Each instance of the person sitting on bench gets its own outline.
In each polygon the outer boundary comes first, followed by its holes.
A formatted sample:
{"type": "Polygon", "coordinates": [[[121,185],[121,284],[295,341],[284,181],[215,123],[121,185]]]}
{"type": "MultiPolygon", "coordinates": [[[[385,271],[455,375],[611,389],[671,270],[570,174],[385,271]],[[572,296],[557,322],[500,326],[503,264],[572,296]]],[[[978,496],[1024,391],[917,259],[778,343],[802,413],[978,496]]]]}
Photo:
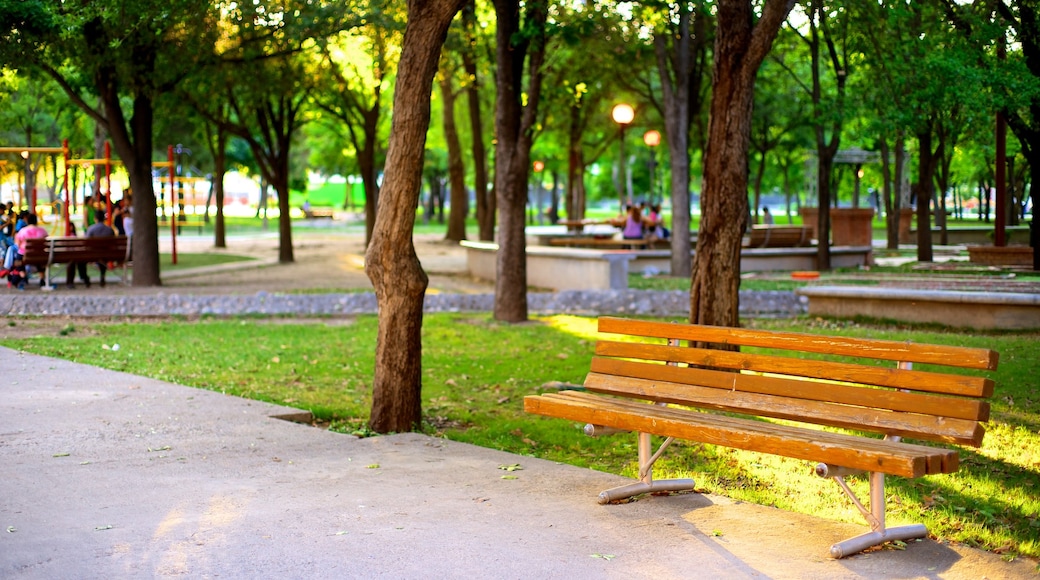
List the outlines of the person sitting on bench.
{"type": "MultiPolygon", "coordinates": [[[[106,215],[104,209],[96,209],[94,216],[94,223],[86,230],[86,238],[101,237],[111,237],[115,236],[115,231],[109,226],[105,222],[106,215]]],[[[106,282],[105,277],[107,269],[107,265],[102,262],[96,262],[100,271],[100,286],[105,288],[106,282]]],[[[89,288],[89,280],[87,284],[89,288]]]]}

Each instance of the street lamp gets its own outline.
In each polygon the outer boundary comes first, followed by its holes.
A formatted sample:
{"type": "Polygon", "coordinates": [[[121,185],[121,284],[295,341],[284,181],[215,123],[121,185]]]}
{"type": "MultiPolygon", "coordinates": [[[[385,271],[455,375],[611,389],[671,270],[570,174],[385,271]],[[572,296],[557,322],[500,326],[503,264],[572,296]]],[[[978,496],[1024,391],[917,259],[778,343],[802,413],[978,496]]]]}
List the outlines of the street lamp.
{"type": "MultiPolygon", "coordinates": [[[[624,135],[625,129],[634,119],[634,109],[630,105],[623,103],[619,103],[612,108],[611,115],[613,121],[618,124],[619,128],[619,199],[621,202],[621,212],[624,213],[624,207],[626,176],[624,150],[624,135]]],[[[629,199],[630,204],[633,200],[629,199]]]]}
{"type": "Polygon", "coordinates": [[[660,144],[661,138],[661,134],[655,130],[649,130],[644,133],[643,140],[650,150],[650,159],[648,164],[649,168],[650,183],[649,192],[650,190],[649,201],[653,206],[656,193],[655,185],[656,177],[656,147],[660,144]]]}

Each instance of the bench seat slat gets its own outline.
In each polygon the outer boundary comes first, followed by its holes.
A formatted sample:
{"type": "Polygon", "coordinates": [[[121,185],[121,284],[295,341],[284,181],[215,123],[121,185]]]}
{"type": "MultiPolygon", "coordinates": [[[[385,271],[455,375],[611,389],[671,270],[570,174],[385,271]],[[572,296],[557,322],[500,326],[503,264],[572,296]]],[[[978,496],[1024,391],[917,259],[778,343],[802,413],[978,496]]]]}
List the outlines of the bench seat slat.
{"type": "MultiPolygon", "coordinates": [[[[733,391],[723,388],[672,383],[658,379],[650,380],[589,373],[585,382],[585,389],[593,392],[634,397],[695,407],[754,415],[912,438],[976,446],[980,445],[985,431],[978,422],[960,419],[953,419],[840,404],[745,392],[738,387],[733,391]]],[[[744,378],[753,378],[747,375],[714,372],[729,383],[744,378]]],[[[758,379],[775,380],[767,377],[753,377],[758,379]]]]}
{"type": "Polygon", "coordinates": [[[735,328],[622,319],[602,316],[599,320],[599,331],[605,333],[627,334],[637,336],[677,339],[711,343],[759,347],[786,350],[929,364],[986,370],[996,370],[998,362],[998,353],[993,350],[895,341],[818,335],[775,331],[759,331],[735,328]]]}
{"type": "Polygon", "coordinates": [[[994,382],[991,378],[881,367],[851,363],[799,359],[787,357],[654,344],[606,341],[599,341],[596,345],[595,354],[603,356],[634,358],[666,362],[687,363],[702,366],[792,375],[821,379],[971,397],[991,397],[994,389],[994,382]]]}
{"type": "Polygon", "coordinates": [[[896,411],[975,421],[985,421],[989,419],[990,404],[985,401],[952,397],[945,397],[851,384],[805,380],[800,377],[770,376],[721,370],[674,366],[607,358],[594,357],[591,366],[592,372],[612,375],[651,379],[743,392],[756,393],[896,411]]]}
{"type": "Polygon", "coordinates": [[[908,477],[916,477],[936,473],[951,473],[957,469],[959,460],[955,451],[807,429],[758,421],[663,407],[570,391],[525,397],[525,411],[577,421],[725,446],[858,469],[908,477]]]}

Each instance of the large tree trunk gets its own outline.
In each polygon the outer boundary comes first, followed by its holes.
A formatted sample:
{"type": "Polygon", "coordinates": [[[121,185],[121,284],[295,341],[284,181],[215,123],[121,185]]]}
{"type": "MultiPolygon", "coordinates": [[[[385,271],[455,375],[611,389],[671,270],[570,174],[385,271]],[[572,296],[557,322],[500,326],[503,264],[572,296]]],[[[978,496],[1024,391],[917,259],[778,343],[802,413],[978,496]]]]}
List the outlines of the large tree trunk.
{"type": "Polygon", "coordinates": [[[529,35],[519,34],[521,24],[519,0],[495,0],[497,23],[497,71],[495,188],[498,198],[499,226],[495,292],[494,319],[508,322],[523,322],[528,317],[524,218],[530,163],[530,151],[533,140],[532,134],[540,93],[548,4],[541,0],[527,2],[524,28],[530,30],[529,35]],[[522,84],[524,67],[529,52],[527,91],[522,84]],[[522,104],[522,96],[526,96],[527,105],[522,104]]]}
{"type": "Polygon", "coordinates": [[[156,201],[152,184],[152,168],[151,163],[153,110],[151,100],[146,96],[140,95],[134,98],[133,115],[130,120],[132,137],[126,131],[117,93],[102,94],[105,104],[105,113],[109,121],[108,129],[118,156],[122,159],[130,180],[134,221],[132,246],[134,267],[132,281],[134,286],[161,286],[159,266],[158,225],[156,218],[156,201]]]}
{"type": "Polygon", "coordinates": [[[430,120],[430,95],[442,45],[452,18],[461,7],[463,0],[409,0],[408,17],[399,64],[383,192],[371,242],[366,252],[365,269],[374,286],[379,310],[379,323],[372,405],[369,428],[378,433],[403,432],[419,428],[421,423],[421,334],[423,298],[429,281],[415,253],[412,237],[416,208],[421,187],[425,142],[430,120]]]}
{"type": "Polygon", "coordinates": [[[752,115],[754,83],[758,67],[768,52],[780,26],[793,5],[793,0],[767,0],[758,24],[753,24],[754,10],[750,1],[724,0],[717,5],[717,30],[714,55],[713,88],[707,144],[705,151],[702,196],[702,215],[692,273],[689,319],[691,323],[725,326],[739,326],[740,253],[743,229],[747,214],[748,148],[752,115]]]}
{"type": "Polygon", "coordinates": [[[454,110],[456,97],[451,76],[446,73],[441,81],[441,91],[443,100],[442,109],[445,140],[448,148],[448,164],[450,195],[450,209],[446,236],[447,240],[458,242],[466,239],[466,219],[468,212],[468,196],[465,186],[465,171],[458,132],[456,127],[454,110]]]}
{"type": "MultiPolygon", "coordinates": [[[[98,91],[104,115],[99,115],[81,100],[74,98],[78,105],[104,124],[119,158],[123,161],[131,185],[134,226],[132,242],[134,263],[132,285],[140,287],[161,286],[159,265],[158,226],[156,215],[156,201],[152,184],[151,156],[152,152],[153,103],[149,97],[142,93],[133,97],[133,113],[128,123],[123,111],[115,69],[102,66],[96,73],[94,84],[98,91]]],[[[155,58],[154,51],[141,47],[134,59],[144,71],[153,70],[155,58]]],[[[50,74],[60,80],[60,75],[51,69],[50,74]]],[[[89,37],[89,41],[104,41],[96,37],[89,37]]]]}

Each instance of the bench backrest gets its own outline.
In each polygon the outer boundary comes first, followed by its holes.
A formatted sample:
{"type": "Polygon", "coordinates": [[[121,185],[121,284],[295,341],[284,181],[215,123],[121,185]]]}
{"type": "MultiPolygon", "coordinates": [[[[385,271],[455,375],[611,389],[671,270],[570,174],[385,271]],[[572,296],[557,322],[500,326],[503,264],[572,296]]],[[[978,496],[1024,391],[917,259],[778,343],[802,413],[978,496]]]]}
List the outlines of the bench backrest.
{"type": "Polygon", "coordinates": [[[27,240],[23,251],[25,264],[44,265],[50,263],[60,263],[102,261],[121,262],[127,260],[127,250],[128,238],[124,236],[113,236],[109,237],[54,237],[31,239],[27,240]]]}
{"type": "Polygon", "coordinates": [[[645,321],[600,317],[599,332],[669,340],[655,344],[599,340],[585,387],[589,391],[774,419],[781,419],[917,439],[980,446],[990,409],[985,399],[995,391],[993,379],[931,370],[914,370],[913,363],[985,370],[996,370],[998,355],[993,350],[878,340],[645,321]],[[755,347],[754,353],[725,350],[731,347],[755,347]],[[848,357],[861,358],[863,362],[849,362],[848,357]],[[878,360],[892,365],[877,366],[878,360]]]}

